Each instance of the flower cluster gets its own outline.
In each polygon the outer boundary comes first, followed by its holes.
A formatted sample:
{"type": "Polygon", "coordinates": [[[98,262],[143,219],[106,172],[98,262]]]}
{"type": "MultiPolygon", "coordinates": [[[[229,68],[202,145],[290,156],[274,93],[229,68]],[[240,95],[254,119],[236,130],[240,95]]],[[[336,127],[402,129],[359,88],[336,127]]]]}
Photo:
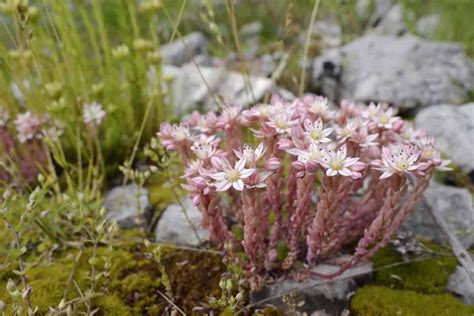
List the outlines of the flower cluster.
{"type": "Polygon", "coordinates": [[[0,106],[0,180],[11,182],[17,176],[26,183],[30,183],[35,180],[41,168],[43,168],[47,160],[47,150],[44,144],[44,140],[57,141],[58,137],[62,134],[62,130],[47,116],[34,114],[30,111],[17,114],[15,119],[10,120],[10,113],[5,109],[0,106]]]}
{"type": "Polygon", "coordinates": [[[202,225],[210,231],[210,239],[222,244],[230,243],[237,247],[242,247],[249,259],[248,272],[254,276],[276,268],[289,269],[298,259],[313,264],[329,258],[355,242],[357,246],[350,260],[342,264],[339,272],[321,277],[333,277],[370,256],[387,243],[410,212],[426,187],[434,169],[446,170],[450,161],[443,161],[434,147],[434,140],[412,127],[410,123],[397,116],[394,109],[384,104],[363,105],[343,100],[339,109],[331,107],[326,97],[307,95],[289,103],[275,96],[270,104],[260,104],[245,110],[238,106],[227,106],[218,114],[211,112],[204,115],[196,113],[180,124],[162,124],[158,135],[166,150],[178,152],[185,169],[183,177],[187,183],[183,185],[190,193],[203,214],[202,225]],[[285,243],[289,251],[284,261],[277,260],[277,244],[285,243]],[[231,233],[236,227],[243,230],[243,238],[241,242],[231,233]]]}

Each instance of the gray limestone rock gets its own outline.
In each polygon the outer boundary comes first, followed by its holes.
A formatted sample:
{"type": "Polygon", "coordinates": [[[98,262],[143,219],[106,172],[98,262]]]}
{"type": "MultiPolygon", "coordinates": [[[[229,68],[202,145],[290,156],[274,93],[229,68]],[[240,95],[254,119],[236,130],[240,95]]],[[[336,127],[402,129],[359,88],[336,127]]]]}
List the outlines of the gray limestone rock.
{"type": "Polygon", "coordinates": [[[374,101],[387,102],[406,110],[435,104],[446,103],[458,104],[468,97],[469,92],[474,90],[474,62],[466,56],[461,45],[450,43],[433,42],[408,35],[397,37],[368,34],[341,47],[325,51],[322,55],[315,59],[312,68],[312,80],[313,88],[321,88],[324,95],[347,98],[358,101],[374,101]]]}

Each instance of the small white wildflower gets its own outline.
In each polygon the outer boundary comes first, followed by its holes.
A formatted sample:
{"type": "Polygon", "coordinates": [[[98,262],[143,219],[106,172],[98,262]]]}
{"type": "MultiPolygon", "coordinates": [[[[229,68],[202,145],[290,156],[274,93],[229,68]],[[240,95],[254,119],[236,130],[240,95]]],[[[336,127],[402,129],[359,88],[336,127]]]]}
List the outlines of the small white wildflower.
{"type": "Polygon", "coordinates": [[[89,104],[84,104],[83,112],[83,116],[84,122],[88,125],[100,125],[104,118],[106,114],[106,113],[103,109],[102,105],[96,102],[93,102],[89,104]]]}

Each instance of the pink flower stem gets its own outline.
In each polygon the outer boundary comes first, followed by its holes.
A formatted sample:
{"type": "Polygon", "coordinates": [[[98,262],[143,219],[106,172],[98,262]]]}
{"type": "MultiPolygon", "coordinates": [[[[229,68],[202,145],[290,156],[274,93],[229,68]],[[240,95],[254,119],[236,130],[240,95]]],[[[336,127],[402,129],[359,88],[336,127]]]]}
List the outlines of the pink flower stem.
{"type": "Polygon", "coordinates": [[[284,268],[289,269],[297,259],[299,254],[302,241],[307,227],[311,204],[311,194],[313,191],[315,184],[315,178],[314,174],[306,173],[303,178],[298,178],[297,183],[296,198],[295,203],[295,210],[290,219],[289,235],[290,233],[289,242],[289,253],[284,263],[284,268]]]}
{"type": "Polygon", "coordinates": [[[258,189],[252,188],[254,189],[244,189],[242,192],[243,209],[244,219],[244,239],[242,243],[245,251],[249,258],[251,263],[251,272],[258,273],[260,266],[259,258],[258,256],[263,253],[264,249],[263,245],[266,232],[260,228],[264,225],[262,198],[262,196],[258,189]]]}

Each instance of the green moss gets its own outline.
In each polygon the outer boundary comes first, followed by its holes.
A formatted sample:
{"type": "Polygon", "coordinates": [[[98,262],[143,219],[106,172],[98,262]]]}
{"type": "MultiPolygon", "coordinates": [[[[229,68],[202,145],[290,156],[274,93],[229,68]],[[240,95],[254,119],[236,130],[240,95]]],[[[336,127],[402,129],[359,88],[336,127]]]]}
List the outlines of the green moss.
{"type": "MultiPolygon", "coordinates": [[[[158,294],[158,290],[165,292],[164,287],[161,283],[161,273],[156,262],[143,254],[148,250],[136,243],[125,243],[122,250],[102,247],[97,250],[98,263],[97,272],[104,272],[96,287],[99,296],[95,298],[93,304],[100,309],[99,315],[160,315],[169,304],[158,294]],[[110,269],[104,270],[106,260],[111,262],[110,269]]],[[[218,297],[220,293],[218,285],[222,273],[225,269],[220,256],[202,252],[186,251],[169,248],[163,248],[163,263],[170,279],[174,302],[185,310],[189,310],[206,300],[210,296],[218,297]]],[[[44,314],[50,306],[54,307],[58,305],[62,298],[71,272],[74,266],[77,250],[59,254],[49,262],[43,262],[29,268],[26,275],[33,290],[31,298],[33,305],[38,306],[39,314],[44,314]]],[[[86,248],[83,253],[76,267],[74,278],[82,292],[86,292],[90,284],[88,278],[90,267],[88,260],[92,254],[92,249],[86,248]]],[[[8,305],[12,303],[5,287],[7,278],[0,280],[0,299],[8,305]]],[[[70,285],[66,299],[76,299],[79,295],[74,285],[70,285]]],[[[79,311],[84,311],[85,305],[78,306],[79,311]]]]}
{"type": "Polygon", "coordinates": [[[390,247],[383,248],[373,259],[374,267],[377,271],[375,273],[375,283],[379,285],[389,286],[395,288],[412,290],[423,293],[442,293],[448,280],[449,275],[453,273],[456,267],[456,258],[443,248],[435,244],[424,242],[431,250],[440,253],[447,255],[435,256],[428,258],[418,257],[410,258],[411,262],[387,268],[382,267],[393,264],[403,262],[403,259],[390,247]]]}
{"type": "Polygon", "coordinates": [[[467,315],[473,315],[474,308],[463,305],[460,301],[450,294],[442,294],[430,295],[420,294],[413,291],[391,289],[381,286],[367,286],[357,291],[351,303],[351,308],[355,315],[372,316],[370,315],[384,316],[401,315],[405,316],[438,315],[454,315],[458,316],[467,315]]]}
{"type": "Polygon", "coordinates": [[[121,298],[116,295],[106,295],[98,298],[95,302],[100,309],[103,315],[114,315],[129,316],[134,315],[131,308],[125,304],[121,298]]]}

